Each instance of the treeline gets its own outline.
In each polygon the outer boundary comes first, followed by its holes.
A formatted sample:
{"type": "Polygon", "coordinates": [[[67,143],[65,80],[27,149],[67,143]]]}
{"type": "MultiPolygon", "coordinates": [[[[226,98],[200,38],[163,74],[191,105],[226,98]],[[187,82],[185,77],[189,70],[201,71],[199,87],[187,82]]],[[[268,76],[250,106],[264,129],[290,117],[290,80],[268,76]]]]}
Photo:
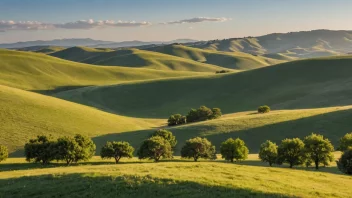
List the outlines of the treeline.
{"type": "Polygon", "coordinates": [[[216,119],[221,117],[222,115],[221,109],[219,108],[213,108],[211,109],[205,106],[201,106],[200,108],[196,109],[191,109],[186,116],[184,116],[180,114],[175,114],[170,116],[168,120],[168,126],[172,126],[189,123],[202,121],[216,119]]]}

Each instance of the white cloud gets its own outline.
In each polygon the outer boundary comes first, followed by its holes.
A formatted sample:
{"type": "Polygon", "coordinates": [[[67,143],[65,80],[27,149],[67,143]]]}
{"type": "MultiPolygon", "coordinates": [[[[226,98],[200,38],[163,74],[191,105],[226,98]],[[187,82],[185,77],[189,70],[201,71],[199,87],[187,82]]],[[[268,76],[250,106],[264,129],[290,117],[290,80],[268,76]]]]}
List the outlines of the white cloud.
{"type": "Polygon", "coordinates": [[[173,21],[161,23],[159,24],[178,24],[193,23],[210,22],[222,22],[226,21],[231,20],[231,18],[227,18],[223,17],[219,18],[203,17],[196,17],[194,18],[181,20],[175,21],[173,21]]]}
{"type": "Polygon", "coordinates": [[[17,21],[19,22],[11,21],[0,21],[0,31],[5,32],[3,31],[18,30],[37,30],[48,29],[52,29],[55,27],[51,24],[41,23],[42,22],[34,21],[17,21]]]}

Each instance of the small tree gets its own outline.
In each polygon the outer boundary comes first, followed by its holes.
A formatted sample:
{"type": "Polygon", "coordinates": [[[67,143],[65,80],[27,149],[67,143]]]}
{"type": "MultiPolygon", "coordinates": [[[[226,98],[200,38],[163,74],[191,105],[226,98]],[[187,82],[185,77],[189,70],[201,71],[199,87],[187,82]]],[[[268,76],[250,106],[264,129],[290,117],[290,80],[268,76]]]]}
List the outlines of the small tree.
{"type": "Polygon", "coordinates": [[[344,151],[341,157],[337,162],[338,167],[340,171],[346,174],[352,175],[352,147],[350,147],[344,151]]]}
{"type": "Polygon", "coordinates": [[[198,121],[198,113],[196,109],[191,109],[188,113],[186,117],[186,119],[188,123],[190,122],[194,122],[198,121]]]}
{"type": "Polygon", "coordinates": [[[344,151],[348,149],[350,147],[352,147],[352,133],[348,133],[343,137],[341,138],[339,144],[340,142],[338,149],[340,151],[344,151]]]}
{"type": "Polygon", "coordinates": [[[160,129],[156,131],[152,134],[152,136],[150,137],[159,136],[163,138],[167,141],[168,141],[172,148],[173,149],[174,149],[177,143],[176,137],[171,133],[173,132],[164,129],[160,129]]]}
{"type": "Polygon", "coordinates": [[[211,118],[213,113],[211,109],[205,106],[201,106],[197,111],[198,117],[198,121],[203,121],[207,120],[211,118]]]}
{"type": "Polygon", "coordinates": [[[211,119],[216,119],[221,117],[222,115],[221,109],[219,108],[212,108],[212,115],[208,118],[211,119]]]}
{"type": "Polygon", "coordinates": [[[315,164],[315,168],[319,170],[319,164],[322,164],[327,165],[334,160],[333,155],[334,148],[330,141],[326,138],[325,139],[322,135],[314,134],[314,133],[309,136],[305,137],[304,142],[304,151],[311,159],[315,164]]]}
{"type": "Polygon", "coordinates": [[[56,148],[56,154],[55,159],[57,160],[61,160],[65,161],[67,165],[68,165],[75,161],[77,153],[78,151],[79,153],[80,148],[78,144],[74,138],[70,137],[59,137],[57,141],[55,146],[56,148]]]}
{"type": "Polygon", "coordinates": [[[259,158],[264,162],[268,162],[270,166],[276,162],[278,155],[278,146],[274,143],[269,140],[267,140],[267,141],[261,144],[259,154],[259,158]]]}
{"type": "Polygon", "coordinates": [[[158,162],[159,161],[161,157],[166,158],[172,158],[172,148],[169,142],[162,137],[158,136],[154,136],[144,141],[143,142],[139,149],[137,153],[139,159],[145,159],[147,158],[152,159],[156,162],[158,162]]]}
{"type": "Polygon", "coordinates": [[[28,143],[26,143],[24,148],[25,152],[26,160],[29,162],[33,161],[32,160],[36,163],[40,163],[44,165],[48,164],[49,163],[56,158],[56,143],[49,138],[43,135],[41,136],[37,136],[37,138],[35,139],[30,139],[28,143]]]}
{"type": "Polygon", "coordinates": [[[101,152],[101,158],[103,159],[107,159],[114,158],[115,160],[116,165],[122,157],[132,158],[133,156],[134,148],[127,142],[122,141],[118,142],[114,141],[112,142],[108,142],[102,147],[101,152]]]}
{"type": "Polygon", "coordinates": [[[193,161],[198,161],[199,158],[210,159],[216,159],[216,153],[215,146],[212,145],[210,141],[209,141],[205,138],[196,137],[196,138],[191,139],[187,140],[185,145],[182,147],[181,152],[181,157],[186,158],[192,158],[195,160],[193,161]]]}
{"type": "Polygon", "coordinates": [[[303,141],[298,138],[294,138],[292,139],[285,139],[283,140],[278,148],[278,156],[277,163],[280,164],[285,163],[283,162],[289,163],[291,169],[294,165],[299,165],[303,163],[304,161],[304,145],[303,141]]]}
{"type": "Polygon", "coordinates": [[[5,161],[8,157],[8,150],[6,146],[0,145],[0,162],[3,161],[5,161]]]}
{"type": "Polygon", "coordinates": [[[186,122],[186,117],[181,115],[182,114],[173,114],[175,115],[171,115],[168,120],[168,126],[173,126],[183,124],[187,123],[186,122]]]}
{"type": "Polygon", "coordinates": [[[78,150],[74,153],[76,154],[75,157],[74,162],[82,161],[86,161],[90,159],[94,156],[96,150],[96,146],[92,140],[89,137],[78,134],[74,136],[74,138],[78,145],[78,150]]]}
{"type": "Polygon", "coordinates": [[[248,157],[249,150],[248,149],[246,146],[244,141],[238,138],[236,139],[230,138],[221,144],[220,151],[221,154],[223,159],[233,162],[235,158],[236,161],[243,160],[247,159],[248,157]]]}
{"type": "Polygon", "coordinates": [[[269,113],[271,109],[270,108],[269,106],[265,105],[263,106],[258,107],[258,113],[269,113]]]}

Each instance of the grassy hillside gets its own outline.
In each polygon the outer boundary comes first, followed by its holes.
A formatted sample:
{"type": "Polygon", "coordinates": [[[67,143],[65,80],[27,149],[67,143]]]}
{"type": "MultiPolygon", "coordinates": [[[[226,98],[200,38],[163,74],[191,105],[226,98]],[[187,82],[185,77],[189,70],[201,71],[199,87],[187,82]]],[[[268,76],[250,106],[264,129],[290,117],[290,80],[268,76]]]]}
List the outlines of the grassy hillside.
{"type": "Polygon", "coordinates": [[[0,84],[28,90],[41,90],[56,89],[60,87],[85,86],[90,85],[98,85],[115,84],[120,82],[140,80],[144,80],[162,78],[178,77],[183,76],[200,75],[199,73],[191,72],[162,71],[140,68],[112,67],[95,66],[63,60],[39,53],[14,51],[10,50],[0,50],[0,84]]]}
{"type": "Polygon", "coordinates": [[[31,46],[29,47],[19,48],[16,50],[23,51],[29,51],[41,53],[47,54],[52,53],[63,50],[64,48],[65,50],[65,47],[57,46],[31,46]]]}
{"type": "Polygon", "coordinates": [[[51,54],[53,56],[64,59],[74,61],[91,64],[100,65],[114,66],[115,65],[129,67],[141,67],[153,69],[164,70],[188,71],[209,72],[214,72],[218,70],[225,69],[220,67],[191,60],[178,57],[155,52],[148,51],[136,49],[127,49],[112,51],[114,50],[101,50],[92,48],[74,47],[51,54]]]}
{"type": "Polygon", "coordinates": [[[245,70],[257,68],[270,65],[275,64],[282,62],[282,61],[277,60],[260,56],[254,56],[249,54],[238,52],[223,52],[207,50],[199,49],[177,44],[171,45],[159,46],[146,49],[146,50],[158,52],[188,59],[206,63],[220,66],[233,69],[245,70]]]}
{"type": "Polygon", "coordinates": [[[350,196],[352,192],[350,186],[352,178],[348,176],[329,172],[337,167],[322,168],[321,172],[309,170],[298,170],[286,168],[266,167],[256,159],[237,164],[224,163],[223,161],[208,162],[194,162],[178,160],[168,162],[152,163],[145,162],[134,159],[130,160],[122,159],[121,164],[115,165],[97,159],[86,165],[67,167],[57,167],[45,168],[33,166],[27,169],[23,159],[12,159],[0,165],[0,172],[3,167],[12,166],[16,171],[3,170],[0,175],[0,197],[26,197],[31,196],[40,198],[49,197],[195,197],[279,197],[283,198],[294,197],[317,197],[321,198],[330,197],[345,198],[350,196]]]}
{"type": "Polygon", "coordinates": [[[202,105],[221,108],[224,113],[229,113],[252,110],[256,109],[260,105],[266,104],[270,106],[274,109],[292,109],[326,107],[330,106],[347,105],[352,104],[352,76],[350,75],[352,71],[352,56],[342,57],[325,58],[296,61],[258,69],[233,74],[229,74],[201,77],[195,77],[183,79],[169,79],[135,83],[127,83],[123,85],[114,86],[92,87],[83,88],[74,92],[65,92],[58,94],[58,97],[89,105],[94,106],[120,114],[135,117],[142,117],[167,118],[170,114],[179,113],[186,114],[192,108],[196,108],[202,105]],[[116,97],[122,95],[125,97],[116,97]]]}
{"type": "MultiPolygon", "coordinates": [[[[5,145],[9,147],[10,152],[23,148],[24,145],[29,139],[41,134],[57,136],[68,135],[73,135],[77,133],[93,136],[101,135],[111,133],[141,130],[155,126],[148,121],[120,116],[100,111],[93,108],[77,104],[51,97],[0,85],[0,137],[0,145],[5,145]]],[[[22,156],[21,152],[16,154],[22,156]]]]}

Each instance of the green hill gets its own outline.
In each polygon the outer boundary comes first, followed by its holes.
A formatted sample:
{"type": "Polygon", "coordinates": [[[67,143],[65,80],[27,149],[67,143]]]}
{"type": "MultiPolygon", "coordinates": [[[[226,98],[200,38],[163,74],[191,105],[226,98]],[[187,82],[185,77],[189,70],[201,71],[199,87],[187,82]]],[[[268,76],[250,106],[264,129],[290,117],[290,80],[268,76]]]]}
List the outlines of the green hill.
{"type": "Polygon", "coordinates": [[[229,113],[252,110],[256,109],[258,106],[266,104],[270,106],[274,109],[290,109],[313,108],[346,105],[352,104],[352,91],[351,87],[352,78],[351,74],[352,70],[352,56],[338,57],[314,59],[295,61],[248,71],[231,74],[217,75],[176,79],[168,79],[151,81],[147,82],[131,83],[115,86],[91,87],[83,88],[78,91],[70,91],[59,93],[58,97],[71,100],[80,103],[94,106],[120,114],[134,117],[155,118],[167,118],[170,114],[179,113],[185,114],[192,108],[196,108],[202,105],[221,108],[224,113],[229,113]],[[122,95],[125,97],[116,97],[122,95]]]}
{"type": "Polygon", "coordinates": [[[57,46],[29,46],[31,47],[17,48],[17,50],[22,51],[29,51],[41,53],[47,54],[52,53],[63,50],[64,48],[65,50],[65,47],[57,46]]]}
{"type": "Polygon", "coordinates": [[[144,80],[162,78],[167,78],[185,76],[200,75],[199,73],[193,72],[163,71],[141,68],[112,67],[96,66],[68,61],[37,53],[29,52],[24,52],[0,49],[0,84],[28,90],[48,90],[66,87],[72,87],[94,85],[100,85],[115,84],[120,82],[140,80],[144,80]]]}
{"type": "Polygon", "coordinates": [[[152,69],[165,70],[185,71],[206,72],[213,72],[224,69],[224,68],[217,66],[198,62],[191,60],[178,57],[155,52],[148,51],[136,49],[108,50],[101,50],[92,48],[74,47],[51,54],[53,56],[64,59],[79,62],[98,65],[115,66],[115,65],[129,67],[140,67],[152,69]]]}
{"type": "Polygon", "coordinates": [[[220,66],[233,69],[244,70],[252,69],[279,63],[284,61],[277,60],[260,56],[254,56],[249,54],[238,52],[222,52],[216,51],[206,50],[195,48],[190,47],[178,44],[172,44],[174,45],[156,46],[158,47],[147,48],[146,50],[158,52],[171,55],[180,57],[201,62],[220,66]]]}

